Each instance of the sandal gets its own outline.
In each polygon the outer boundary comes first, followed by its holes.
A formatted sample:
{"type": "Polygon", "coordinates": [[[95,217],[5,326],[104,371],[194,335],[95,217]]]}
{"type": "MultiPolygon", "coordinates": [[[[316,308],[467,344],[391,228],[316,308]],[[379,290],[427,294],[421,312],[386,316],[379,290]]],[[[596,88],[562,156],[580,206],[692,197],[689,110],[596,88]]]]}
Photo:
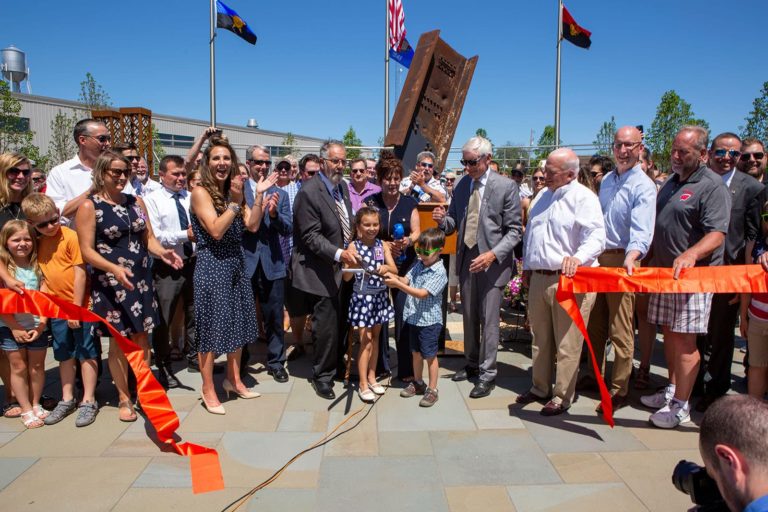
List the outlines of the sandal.
{"type": "Polygon", "coordinates": [[[125,422],[133,422],[137,420],[137,416],[133,406],[133,403],[129,400],[119,402],[118,406],[119,410],[119,417],[120,421],[125,422]],[[129,414],[123,414],[127,410],[129,414]]]}
{"type": "Polygon", "coordinates": [[[33,406],[33,411],[36,417],[40,419],[40,420],[44,420],[49,414],[49,410],[48,412],[45,408],[38,404],[33,406]]]}
{"type": "Polygon", "coordinates": [[[6,405],[3,409],[3,416],[7,418],[17,418],[21,416],[22,412],[19,402],[13,402],[6,405]]]}
{"type": "Polygon", "coordinates": [[[35,414],[34,410],[31,410],[25,413],[21,413],[20,416],[22,419],[24,426],[28,429],[40,428],[40,427],[44,426],[44,422],[39,418],[35,414]]]}

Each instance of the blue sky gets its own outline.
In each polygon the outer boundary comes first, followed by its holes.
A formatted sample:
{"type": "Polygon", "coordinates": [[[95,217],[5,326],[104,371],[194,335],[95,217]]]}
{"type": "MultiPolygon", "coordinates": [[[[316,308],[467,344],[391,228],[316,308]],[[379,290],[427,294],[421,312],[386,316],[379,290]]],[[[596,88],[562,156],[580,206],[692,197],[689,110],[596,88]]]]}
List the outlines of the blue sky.
{"type": "MultiPolygon", "coordinates": [[[[662,93],[673,88],[692,105],[696,115],[707,120],[714,132],[739,129],[768,75],[763,61],[767,39],[761,20],[768,19],[768,3],[764,0],[737,0],[727,3],[704,0],[646,0],[638,2],[569,0],[565,4],[578,23],[592,31],[592,48],[587,51],[563,42],[561,137],[566,144],[591,143],[603,122],[614,115],[618,124],[650,124],[662,93]]],[[[253,116],[262,128],[339,139],[351,124],[365,144],[375,145],[383,131],[383,65],[385,0],[281,1],[225,0],[251,27],[260,39],[255,47],[222,29],[217,36],[217,105],[219,122],[244,125],[253,116]]],[[[91,72],[118,106],[142,106],[160,113],[207,119],[209,114],[208,0],[183,0],[112,2],[85,0],[78,2],[30,1],[4,3],[0,46],[15,45],[27,53],[33,93],[75,100],[86,72],[91,72]]],[[[403,0],[409,41],[415,45],[421,33],[440,28],[442,38],[465,56],[480,56],[453,145],[460,145],[481,126],[496,143],[527,143],[533,128],[536,139],[554,116],[556,0],[489,0],[478,2],[451,0],[403,0]]]]}

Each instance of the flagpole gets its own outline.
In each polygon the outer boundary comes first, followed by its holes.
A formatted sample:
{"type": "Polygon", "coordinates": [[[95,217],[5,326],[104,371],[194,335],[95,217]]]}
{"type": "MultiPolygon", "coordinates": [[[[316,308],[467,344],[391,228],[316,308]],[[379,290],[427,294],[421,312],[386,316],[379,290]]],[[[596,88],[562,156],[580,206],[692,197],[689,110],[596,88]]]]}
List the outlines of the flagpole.
{"type": "Polygon", "coordinates": [[[385,39],[385,55],[384,78],[384,139],[387,136],[389,124],[389,44],[389,27],[390,21],[389,4],[389,0],[384,0],[386,8],[385,39]]]}
{"type": "Polygon", "coordinates": [[[557,0],[558,4],[557,39],[556,77],[555,106],[555,123],[554,125],[555,139],[554,143],[555,147],[559,147],[560,137],[560,102],[561,80],[561,52],[562,30],[562,17],[563,7],[562,0],[557,0]]]}
{"type": "Polygon", "coordinates": [[[215,22],[216,15],[215,0],[210,0],[210,40],[209,44],[210,50],[210,126],[216,126],[216,106],[215,83],[215,22]]]}

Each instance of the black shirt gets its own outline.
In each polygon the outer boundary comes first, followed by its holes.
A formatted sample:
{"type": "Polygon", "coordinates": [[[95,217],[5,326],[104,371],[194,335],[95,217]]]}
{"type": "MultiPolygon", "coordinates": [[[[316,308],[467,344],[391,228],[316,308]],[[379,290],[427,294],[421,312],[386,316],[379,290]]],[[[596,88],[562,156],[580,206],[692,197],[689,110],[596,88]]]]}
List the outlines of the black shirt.
{"type": "Polygon", "coordinates": [[[10,203],[4,207],[0,209],[0,230],[9,220],[25,220],[25,217],[21,209],[21,203],[10,203]]]}
{"type": "MultiPolygon", "coordinates": [[[[381,191],[364,199],[363,203],[367,206],[377,208],[380,214],[380,224],[379,239],[386,241],[393,241],[394,239],[392,234],[393,226],[399,223],[403,225],[405,236],[410,236],[411,232],[410,222],[412,213],[417,207],[418,203],[414,198],[401,194],[399,200],[394,209],[390,213],[384,202],[381,191]]],[[[399,272],[402,275],[411,267],[416,257],[413,247],[409,246],[406,251],[406,257],[404,262],[398,265],[399,272]]]]}

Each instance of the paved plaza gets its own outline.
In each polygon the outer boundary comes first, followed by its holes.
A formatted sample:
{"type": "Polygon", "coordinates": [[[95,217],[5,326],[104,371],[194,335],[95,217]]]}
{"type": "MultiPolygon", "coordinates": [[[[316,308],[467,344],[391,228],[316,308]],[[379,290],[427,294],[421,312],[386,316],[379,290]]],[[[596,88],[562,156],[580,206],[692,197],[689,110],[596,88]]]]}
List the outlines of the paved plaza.
{"type": "MultiPolygon", "coordinates": [[[[530,385],[530,341],[522,335],[518,341],[506,341],[499,353],[499,376],[496,389],[488,398],[469,400],[470,382],[453,383],[449,377],[464,364],[461,357],[441,357],[440,400],[431,410],[418,407],[418,398],[399,398],[399,383],[392,386],[357,428],[300,458],[269,486],[257,493],[238,510],[259,511],[452,511],[681,511],[692,507],[688,497],[675,490],[669,476],[680,458],[701,462],[697,447],[697,427],[702,415],[694,413],[692,424],[674,431],[659,430],[648,425],[650,411],[639,405],[638,392],[632,391],[632,406],[617,411],[615,428],[611,430],[595,412],[596,395],[581,395],[567,414],[547,419],[539,414],[540,405],[515,406],[514,399],[530,385]]],[[[141,418],[132,425],[118,421],[114,388],[103,378],[97,393],[102,408],[94,426],[76,429],[73,414],[58,425],[25,431],[19,419],[0,419],[0,510],[79,511],[218,511],[263,481],[298,452],[312,444],[362,405],[356,394],[345,394],[340,384],[336,384],[337,401],[329,402],[316,397],[308,381],[310,366],[306,356],[287,364],[292,377],[288,383],[278,385],[257,362],[251,375],[262,398],[223,400],[226,416],[208,415],[199,400],[200,377],[179,368],[178,377],[185,387],[168,392],[182,423],[178,432],[183,439],[218,449],[226,490],[193,496],[188,459],[162,451],[153,440],[153,431],[141,418]]],[[[47,393],[59,397],[58,371],[49,350],[47,393]]],[[[461,316],[451,313],[448,325],[452,338],[461,339],[461,316]]],[[[655,383],[662,383],[663,367],[653,366],[655,383]]],[[[734,372],[743,377],[741,364],[734,364],[734,372]]],[[[362,412],[341,428],[346,428],[363,416],[362,412]]],[[[661,357],[662,347],[657,343],[656,354],[661,357]]]]}

